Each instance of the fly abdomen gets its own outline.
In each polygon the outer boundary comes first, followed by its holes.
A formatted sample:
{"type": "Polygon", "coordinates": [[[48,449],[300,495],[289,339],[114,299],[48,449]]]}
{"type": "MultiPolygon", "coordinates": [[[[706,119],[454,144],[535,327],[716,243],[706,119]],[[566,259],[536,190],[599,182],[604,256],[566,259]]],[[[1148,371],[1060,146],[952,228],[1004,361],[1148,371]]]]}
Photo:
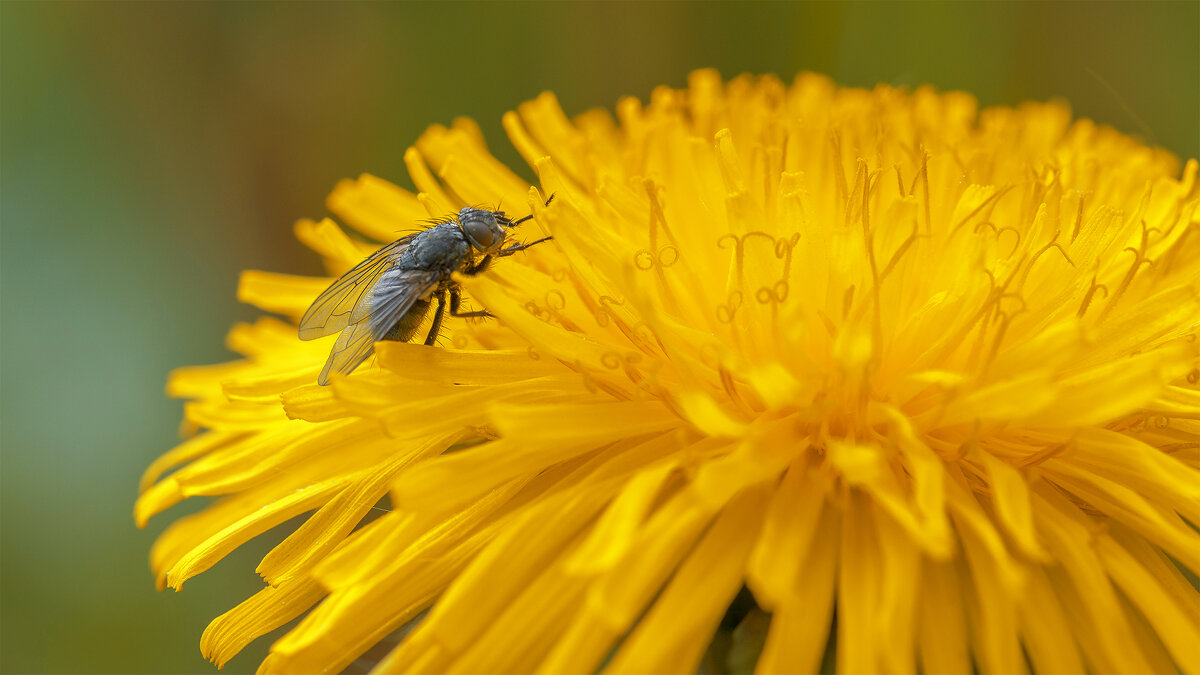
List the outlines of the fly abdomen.
{"type": "Polygon", "coordinates": [[[413,338],[425,317],[431,304],[431,300],[417,300],[412,306],[384,335],[381,339],[386,340],[407,342],[413,338]]]}
{"type": "Polygon", "coordinates": [[[399,265],[383,273],[371,292],[368,314],[372,332],[376,339],[409,340],[429,309],[431,292],[436,288],[439,274],[430,271],[406,269],[399,265]]]}

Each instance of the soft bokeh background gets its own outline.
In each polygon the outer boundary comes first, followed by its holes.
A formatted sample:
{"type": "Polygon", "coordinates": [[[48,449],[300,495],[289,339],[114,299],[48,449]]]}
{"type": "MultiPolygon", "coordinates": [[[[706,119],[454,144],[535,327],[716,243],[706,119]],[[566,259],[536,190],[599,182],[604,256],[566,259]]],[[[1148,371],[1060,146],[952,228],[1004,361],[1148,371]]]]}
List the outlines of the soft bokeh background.
{"type": "MultiPolygon", "coordinates": [[[[2,514],[0,671],[7,673],[215,673],[199,656],[198,639],[208,621],[260,587],[252,568],[267,546],[259,541],[187,584],[182,593],[156,592],[145,559],[164,516],[139,532],[130,518],[138,474],[151,459],[175,443],[181,403],[163,398],[164,375],[171,367],[228,359],[222,340],[228,325],[256,314],[233,299],[238,271],[246,267],[315,274],[318,262],[291,238],[294,219],[324,215],[323,198],[336,180],[368,171],[407,185],[400,157],[426,125],[466,114],[478,120],[502,159],[516,161],[500,130],[500,114],[545,89],[555,90],[568,113],[614,104],[624,94],[644,98],[658,84],[682,85],[690,69],[712,65],[728,77],[742,72],[824,71],[846,85],[927,83],[974,92],[985,105],[1064,96],[1076,111],[1190,158],[1200,154],[1200,3],[1032,4],[531,4],[3,3],[0,9],[2,347],[2,514]]],[[[265,638],[231,663],[226,672],[252,672],[270,640],[265,638]]]]}

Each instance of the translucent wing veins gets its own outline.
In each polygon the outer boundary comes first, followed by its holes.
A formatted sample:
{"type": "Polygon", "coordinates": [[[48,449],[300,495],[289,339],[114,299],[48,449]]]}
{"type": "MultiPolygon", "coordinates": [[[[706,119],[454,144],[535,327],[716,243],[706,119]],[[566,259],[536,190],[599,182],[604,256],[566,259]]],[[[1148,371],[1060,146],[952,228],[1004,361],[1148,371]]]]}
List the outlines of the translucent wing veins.
{"type": "Polygon", "coordinates": [[[300,320],[298,334],[301,340],[310,340],[344,330],[350,324],[352,315],[363,313],[355,311],[383,272],[390,268],[417,235],[409,235],[386,245],[361,262],[337,280],[316,299],[300,320]]]}
{"type": "Polygon", "coordinates": [[[358,306],[368,305],[362,319],[355,319],[344,329],[336,342],[318,379],[318,384],[325,385],[331,373],[349,374],[372,354],[374,343],[384,337],[412,308],[417,301],[423,298],[437,286],[438,275],[435,271],[416,270],[400,272],[384,276],[373,285],[369,298],[358,306]]]}

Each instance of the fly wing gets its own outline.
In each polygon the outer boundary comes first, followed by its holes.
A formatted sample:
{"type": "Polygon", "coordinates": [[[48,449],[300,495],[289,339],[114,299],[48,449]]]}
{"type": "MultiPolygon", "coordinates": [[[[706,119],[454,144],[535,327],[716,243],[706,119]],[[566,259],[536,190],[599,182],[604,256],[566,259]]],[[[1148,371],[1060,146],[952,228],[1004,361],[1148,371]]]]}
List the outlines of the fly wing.
{"type": "Polygon", "coordinates": [[[437,272],[426,270],[398,270],[385,275],[375,284],[370,303],[370,323],[377,340],[383,338],[408,312],[418,300],[427,299],[429,295],[437,286],[441,275],[437,272]]]}
{"type": "Polygon", "coordinates": [[[365,312],[358,309],[365,299],[370,299],[369,291],[383,272],[390,268],[417,235],[409,235],[386,245],[361,262],[337,280],[316,299],[300,320],[298,333],[301,340],[309,340],[328,335],[342,330],[350,324],[352,315],[357,322],[365,312]]]}
{"type": "Polygon", "coordinates": [[[360,322],[344,329],[339,336],[318,378],[318,384],[323,386],[328,384],[330,374],[334,372],[348,374],[369,357],[373,351],[374,338],[368,322],[360,322]]]}
{"type": "Polygon", "coordinates": [[[412,308],[417,301],[424,298],[437,287],[439,276],[437,272],[422,270],[402,270],[376,276],[376,280],[358,302],[351,316],[347,320],[351,322],[342,330],[318,379],[320,385],[326,385],[331,373],[349,374],[373,353],[373,344],[384,337],[412,308]]]}

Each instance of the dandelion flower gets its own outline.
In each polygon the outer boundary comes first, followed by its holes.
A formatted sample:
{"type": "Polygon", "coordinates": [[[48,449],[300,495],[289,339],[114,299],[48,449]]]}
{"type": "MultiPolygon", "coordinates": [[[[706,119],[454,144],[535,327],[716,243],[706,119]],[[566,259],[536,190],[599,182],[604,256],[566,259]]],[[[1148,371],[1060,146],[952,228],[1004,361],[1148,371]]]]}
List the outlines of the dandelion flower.
{"type": "MultiPolygon", "coordinates": [[[[534,189],[490,155],[473,121],[431,128],[404,157],[417,195],[369,175],[336,186],[329,209],[365,238],[388,242],[414,223],[481,203],[535,215],[519,235],[554,239],[460,282],[471,303],[497,317],[483,321],[447,320],[440,346],[380,342],[374,364],[322,387],[314,383],[334,338],[300,342],[294,323],[331,280],[246,271],[239,298],[282,317],[234,327],[228,340],[243,360],[173,372],[167,391],[184,398],[187,440],[149,467],[136,508],[138,523],[191,496],[216,497],[206,509],[175,521],[154,544],[150,562],[161,586],[179,587],[246,541],[303,513],[308,517],[260,562],[265,588],[212,622],[200,645],[219,666],[255,638],[305,615],[272,646],[261,673],[337,672],[401,626],[408,631],[375,668],[379,673],[694,673],[734,598],[748,588],[766,642],[749,662],[759,674],[817,671],[829,642],[840,673],[1200,672],[1200,596],[1186,575],[1200,572],[1200,232],[1197,166],[1071,114],[1061,103],[983,109],[966,93],[839,88],[823,77],[803,74],[794,82],[698,71],[684,90],[656,89],[647,106],[634,99],[569,119],[548,93],[504,116],[504,128],[541,183],[534,189]],[[389,512],[365,518],[387,496],[389,512]]],[[[339,275],[376,248],[327,220],[298,222],[295,233],[339,275]]]]}

